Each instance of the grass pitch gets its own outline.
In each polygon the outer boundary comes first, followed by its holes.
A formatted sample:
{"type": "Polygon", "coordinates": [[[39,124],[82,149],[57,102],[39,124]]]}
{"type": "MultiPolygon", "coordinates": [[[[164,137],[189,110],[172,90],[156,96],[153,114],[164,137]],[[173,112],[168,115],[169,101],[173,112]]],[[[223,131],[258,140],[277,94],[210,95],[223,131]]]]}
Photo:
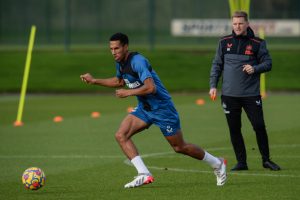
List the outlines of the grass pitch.
{"type": "MultiPolygon", "coordinates": [[[[116,71],[114,66],[114,62],[108,48],[100,50],[81,50],[65,53],[61,51],[49,50],[34,50],[32,57],[32,62],[30,70],[27,91],[39,93],[50,92],[59,93],[98,92],[98,91],[107,92],[111,90],[103,87],[87,87],[79,80],[79,75],[88,72],[92,73],[96,78],[105,78],[115,76],[116,71]]],[[[212,60],[216,51],[212,50],[195,49],[185,50],[181,48],[171,48],[169,49],[158,49],[152,52],[144,49],[132,49],[139,51],[149,59],[153,68],[158,74],[161,79],[168,90],[174,92],[179,92],[183,91],[187,92],[203,91],[207,91],[209,87],[209,78],[212,60]]],[[[266,85],[268,90],[277,91],[283,90],[300,91],[300,80],[298,74],[300,65],[299,56],[299,50],[288,50],[274,50],[270,51],[273,61],[273,67],[271,72],[266,73],[266,85]]],[[[20,51],[0,51],[0,93],[15,92],[19,92],[23,77],[26,52],[20,51]]]]}
{"type": "MultiPolygon", "coordinates": [[[[282,167],[283,171],[273,172],[262,168],[258,149],[252,129],[245,115],[243,115],[243,130],[248,156],[249,171],[228,174],[228,181],[224,187],[217,187],[215,179],[211,169],[205,163],[174,153],[163,137],[158,128],[153,126],[142,133],[136,135],[134,139],[145,162],[149,167],[155,178],[155,183],[139,188],[131,189],[124,189],[123,185],[132,179],[136,172],[134,168],[129,165],[114,138],[114,133],[125,115],[127,107],[134,106],[136,102],[135,98],[117,99],[110,95],[41,95],[27,96],[23,119],[24,127],[12,127],[17,114],[18,96],[0,96],[0,199],[152,199],[234,199],[238,200],[257,199],[298,199],[300,179],[300,135],[299,115],[300,105],[300,94],[270,94],[264,102],[265,118],[269,136],[272,159],[282,167]],[[25,169],[34,166],[43,168],[47,178],[45,187],[37,191],[29,191],[24,188],[21,182],[21,175],[25,169]],[[53,123],[53,118],[59,114],[65,119],[60,123],[53,123]],[[92,119],[90,113],[98,110],[101,114],[100,118],[92,119]]],[[[186,140],[199,145],[206,149],[212,154],[225,157],[228,161],[228,169],[235,164],[234,154],[230,143],[228,130],[219,99],[215,102],[210,102],[205,94],[194,95],[188,94],[174,94],[173,99],[180,114],[183,132],[186,140]],[[199,98],[203,98],[206,102],[202,107],[194,103],[199,98]]]]}

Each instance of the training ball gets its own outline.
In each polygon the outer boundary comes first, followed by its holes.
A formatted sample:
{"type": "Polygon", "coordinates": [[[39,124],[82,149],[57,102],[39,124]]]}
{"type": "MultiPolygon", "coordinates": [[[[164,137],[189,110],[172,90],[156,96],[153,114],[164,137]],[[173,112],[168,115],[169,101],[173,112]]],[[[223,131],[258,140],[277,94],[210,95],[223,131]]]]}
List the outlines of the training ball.
{"type": "Polygon", "coordinates": [[[45,184],[45,180],[46,178],[44,173],[42,170],[42,169],[36,167],[32,167],[25,170],[22,176],[22,182],[24,185],[26,189],[33,190],[37,190],[44,186],[45,184]]]}

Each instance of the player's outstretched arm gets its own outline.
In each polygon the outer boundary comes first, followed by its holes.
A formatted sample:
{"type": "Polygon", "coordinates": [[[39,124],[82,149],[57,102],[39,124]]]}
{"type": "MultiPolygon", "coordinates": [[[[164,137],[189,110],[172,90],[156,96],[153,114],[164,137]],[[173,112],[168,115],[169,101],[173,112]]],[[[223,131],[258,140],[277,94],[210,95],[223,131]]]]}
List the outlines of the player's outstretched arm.
{"type": "Polygon", "coordinates": [[[134,89],[120,89],[116,90],[116,96],[120,98],[124,98],[130,96],[140,96],[155,93],[156,91],[156,87],[152,78],[147,78],[144,82],[143,81],[144,85],[138,88],[134,89]]]}
{"type": "Polygon", "coordinates": [[[125,84],[123,79],[120,79],[116,77],[109,78],[103,79],[98,79],[94,78],[91,74],[87,73],[80,76],[80,77],[82,81],[88,84],[98,85],[108,87],[121,87],[125,84]]]}

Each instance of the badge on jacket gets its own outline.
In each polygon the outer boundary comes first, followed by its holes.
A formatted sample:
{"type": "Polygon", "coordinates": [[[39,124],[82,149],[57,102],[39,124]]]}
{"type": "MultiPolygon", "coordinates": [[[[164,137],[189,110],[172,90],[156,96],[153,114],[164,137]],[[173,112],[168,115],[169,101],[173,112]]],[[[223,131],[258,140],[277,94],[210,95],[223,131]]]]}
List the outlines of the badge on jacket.
{"type": "Polygon", "coordinates": [[[227,51],[231,51],[230,50],[233,44],[231,43],[227,43],[227,51]]]}
{"type": "Polygon", "coordinates": [[[253,55],[252,46],[253,45],[248,45],[246,46],[245,55],[253,55]]]}

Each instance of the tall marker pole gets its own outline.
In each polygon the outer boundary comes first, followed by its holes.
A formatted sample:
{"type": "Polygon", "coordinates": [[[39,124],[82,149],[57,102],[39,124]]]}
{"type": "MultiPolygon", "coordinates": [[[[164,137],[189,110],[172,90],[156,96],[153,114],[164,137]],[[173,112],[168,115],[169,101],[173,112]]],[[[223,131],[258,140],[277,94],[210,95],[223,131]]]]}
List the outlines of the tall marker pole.
{"type": "MultiPolygon", "coordinates": [[[[247,12],[249,17],[250,15],[250,0],[228,0],[229,2],[231,17],[235,11],[238,10],[242,10],[247,12]]],[[[265,73],[262,73],[260,76],[260,93],[262,98],[266,98],[266,78],[265,73]]],[[[264,30],[261,26],[258,31],[258,34],[260,38],[264,39],[264,30]]]]}
{"type": "Polygon", "coordinates": [[[250,0],[229,0],[230,11],[231,15],[232,16],[235,11],[240,10],[247,12],[249,16],[250,6],[250,0]]]}
{"type": "Polygon", "coordinates": [[[230,10],[230,15],[232,16],[235,11],[240,10],[240,4],[239,0],[229,0],[230,10]]]}
{"type": "Polygon", "coordinates": [[[24,73],[23,78],[22,86],[21,91],[19,105],[18,109],[17,118],[15,122],[14,121],[14,126],[21,126],[23,125],[22,118],[23,111],[25,100],[27,85],[30,68],[32,51],[34,43],[36,28],[37,27],[33,25],[31,28],[29,43],[26,60],[24,73]]]}

